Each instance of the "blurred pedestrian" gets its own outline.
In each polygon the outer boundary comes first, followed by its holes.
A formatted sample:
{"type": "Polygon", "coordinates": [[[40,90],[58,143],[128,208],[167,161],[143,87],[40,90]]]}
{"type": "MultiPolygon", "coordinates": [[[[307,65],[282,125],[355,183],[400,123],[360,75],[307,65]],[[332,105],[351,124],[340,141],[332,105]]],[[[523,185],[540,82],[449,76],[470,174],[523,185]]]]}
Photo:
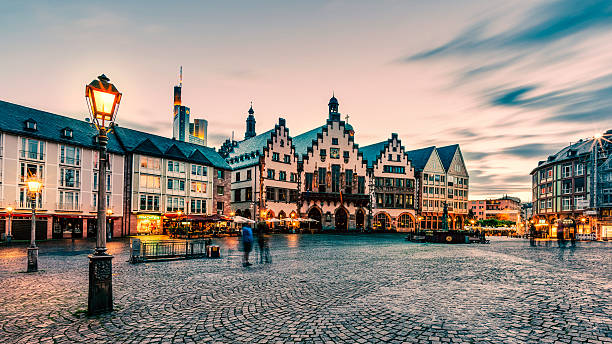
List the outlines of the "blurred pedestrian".
{"type": "Polygon", "coordinates": [[[251,252],[253,244],[253,235],[252,230],[248,225],[244,225],[242,228],[242,232],[243,254],[243,266],[245,267],[253,265],[249,262],[250,251],[251,252]]]}
{"type": "Polygon", "coordinates": [[[563,248],[565,245],[566,244],[564,234],[564,229],[562,224],[559,224],[557,230],[557,238],[558,246],[563,248]]]}
{"type": "Polygon", "coordinates": [[[262,222],[258,224],[257,229],[257,235],[259,250],[259,263],[271,263],[270,250],[269,252],[268,238],[266,232],[267,228],[266,224],[262,222]]]}
{"type": "Polygon", "coordinates": [[[530,226],[530,230],[529,234],[530,238],[530,246],[535,246],[535,241],[536,229],[534,225],[535,224],[531,224],[530,226]]]}

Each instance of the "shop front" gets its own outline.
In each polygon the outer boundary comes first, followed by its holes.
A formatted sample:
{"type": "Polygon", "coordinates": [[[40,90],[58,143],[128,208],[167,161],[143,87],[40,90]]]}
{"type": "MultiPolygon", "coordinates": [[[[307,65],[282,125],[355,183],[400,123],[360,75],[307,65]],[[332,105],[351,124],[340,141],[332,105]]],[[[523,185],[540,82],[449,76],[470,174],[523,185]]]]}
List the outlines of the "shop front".
{"type": "Polygon", "coordinates": [[[149,214],[136,214],[137,228],[137,235],[146,235],[144,234],[153,235],[159,235],[164,234],[163,224],[161,215],[149,214]]]}
{"type": "Polygon", "coordinates": [[[82,238],[84,237],[83,224],[83,219],[79,216],[60,215],[62,216],[54,216],[53,220],[52,239],[61,239],[82,238]]]}

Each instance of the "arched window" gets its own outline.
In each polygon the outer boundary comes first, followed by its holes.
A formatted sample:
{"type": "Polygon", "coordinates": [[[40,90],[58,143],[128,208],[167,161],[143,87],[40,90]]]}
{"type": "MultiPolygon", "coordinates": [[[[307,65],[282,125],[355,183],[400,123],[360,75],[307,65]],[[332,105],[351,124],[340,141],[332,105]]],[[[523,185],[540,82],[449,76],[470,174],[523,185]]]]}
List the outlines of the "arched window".
{"type": "Polygon", "coordinates": [[[398,228],[414,228],[414,221],[410,215],[406,213],[402,214],[401,214],[398,219],[398,228]]]}
{"type": "Polygon", "coordinates": [[[389,215],[385,213],[378,213],[374,218],[374,228],[377,230],[389,230],[390,228],[391,223],[389,215]]]}

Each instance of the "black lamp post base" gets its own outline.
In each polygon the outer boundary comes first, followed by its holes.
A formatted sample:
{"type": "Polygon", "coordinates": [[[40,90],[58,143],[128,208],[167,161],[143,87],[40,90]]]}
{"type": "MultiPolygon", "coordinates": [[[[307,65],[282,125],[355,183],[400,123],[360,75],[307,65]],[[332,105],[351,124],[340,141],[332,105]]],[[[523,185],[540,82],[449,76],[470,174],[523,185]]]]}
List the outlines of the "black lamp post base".
{"type": "Polygon", "coordinates": [[[27,272],[37,272],[38,270],[38,247],[28,247],[27,250],[27,272]]]}
{"type": "Polygon", "coordinates": [[[88,315],[94,315],[106,313],[113,311],[112,284],[112,255],[97,255],[89,255],[89,284],[88,307],[88,315]]]}

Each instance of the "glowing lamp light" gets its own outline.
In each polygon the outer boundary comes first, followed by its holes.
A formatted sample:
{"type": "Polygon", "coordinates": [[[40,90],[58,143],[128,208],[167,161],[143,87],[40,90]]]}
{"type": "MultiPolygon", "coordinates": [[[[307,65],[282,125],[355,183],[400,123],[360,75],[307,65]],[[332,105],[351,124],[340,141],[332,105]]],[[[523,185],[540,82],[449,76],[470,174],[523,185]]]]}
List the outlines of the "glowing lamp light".
{"type": "Polygon", "coordinates": [[[107,215],[109,216],[113,214],[113,211],[111,209],[107,209],[106,212],[107,215]]]}
{"type": "Polygon", "coordinates": [[[179,210],[177,213],[178,216],[181,216],[182,215],[182,211],[179,210]]]}
{"type": "Polygon", "coordinates": [[[580,221],[584,223],[586,222],[586,218],[581,218],[580,221]]]}
{"type": "Polygon", "coordinates": [[[32,193],[36,193],[40,192],[43,186],[41,181],[37,179],[34,177],[30,177],[27,181],[26,179],[26,184],[29,192],[32,193]]]}
{"type": "Polygon", "coordinates": [[[93,120],[98,127],[105,127],[106,122],[113,122],[118,109],[122,94],[117,89],[111,82],[109,78],[102,74],[97,79],[92,81],[89,85],[86,85],[86,98],[88,102],[93,120]]]}
{"type": "Polygon", "coordinates": [[[475,220],[470,220],[470,223],[473,225],[475,222],[475,220]]]}
{"type": "Polygon", "coordinates": [[[598,140],[602,138],[603,135],[600,133],[596,133],[594,136],[594,138],[598,140]]]}
{"type": "Polygon", "coordinates": [[[235,216],[235,212],[231,211],[233,212],[230,212],[230,216],[233,216],[231,217],[235,216]]]}
{"type": "Polygon", "coordinates": [[[261,217],[265,217],[267,212],[266,210],[261,210],[260,215],[261,217]]]}
{"type": "Polygon", "coordinates": [[[13,208],[9,206],[9,207],[6,208],[6,210],[8,213],[12,213],[13,212],[13,208]]]}
{"type": "Polygon", "coordinates": [[[423,217],[419,216],[417,219],[420,221],[423,220],[423,217]]]}

